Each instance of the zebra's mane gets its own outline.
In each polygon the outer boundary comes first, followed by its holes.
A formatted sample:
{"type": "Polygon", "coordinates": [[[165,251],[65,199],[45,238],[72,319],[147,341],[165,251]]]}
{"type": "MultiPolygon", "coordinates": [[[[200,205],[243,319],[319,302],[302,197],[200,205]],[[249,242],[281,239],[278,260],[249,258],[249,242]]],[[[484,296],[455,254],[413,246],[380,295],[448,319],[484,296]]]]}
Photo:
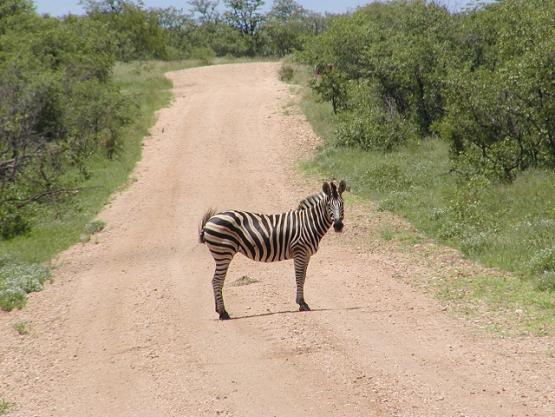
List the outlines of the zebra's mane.
{"type": "Polygon", "coordinates": [[[299,202],[299,204],[297,208],[298,210],[302,210],[309,209],[315,206],[325,197],[325,194],[322,190],[321,192],[310,195],[299,202]]]}

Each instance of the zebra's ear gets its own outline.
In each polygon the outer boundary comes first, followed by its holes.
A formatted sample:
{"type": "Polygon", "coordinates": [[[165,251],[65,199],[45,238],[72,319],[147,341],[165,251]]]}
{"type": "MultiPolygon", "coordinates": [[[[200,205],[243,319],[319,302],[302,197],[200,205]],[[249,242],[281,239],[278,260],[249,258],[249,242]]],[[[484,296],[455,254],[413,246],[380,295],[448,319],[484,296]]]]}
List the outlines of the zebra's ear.
{"type": "Polygon", "coordinates": [[[329,184],[330,183],[324,182],[322,188],[323,192],[328,196],[331,196],[331,188],[329,184]]]}
{"type": "Polygon", "coordinates": [[[347,185],[345,180],[341,180],[339,184],[338,192],[340,195],[347,189],[347,185]]]}

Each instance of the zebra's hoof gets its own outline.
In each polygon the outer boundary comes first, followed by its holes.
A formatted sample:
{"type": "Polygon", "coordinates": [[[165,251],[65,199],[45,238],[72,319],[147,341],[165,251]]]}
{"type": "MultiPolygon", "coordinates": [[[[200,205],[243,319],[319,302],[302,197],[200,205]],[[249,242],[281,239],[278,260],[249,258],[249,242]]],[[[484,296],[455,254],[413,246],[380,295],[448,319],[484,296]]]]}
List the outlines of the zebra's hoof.
{"type": "Polygon", "coordinates": [[[300,305],[299,310],[300,311],[310,311],[310,306],[309,308],[308,304],[304,303],[300,305]]]}
{"type": "Polygon", "coordinates": [[[221,313],[219,313],[219,319],[222,320],[229,320],[230,318],[229,314],[225,311],[221,313]]]}

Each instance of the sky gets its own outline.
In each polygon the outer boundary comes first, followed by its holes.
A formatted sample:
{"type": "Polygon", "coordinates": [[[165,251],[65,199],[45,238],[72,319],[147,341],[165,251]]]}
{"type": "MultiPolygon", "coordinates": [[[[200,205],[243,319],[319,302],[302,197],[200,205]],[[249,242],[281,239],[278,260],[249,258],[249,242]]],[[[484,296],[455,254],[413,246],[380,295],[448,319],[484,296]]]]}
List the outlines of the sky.
{"type": "MultiPolygon", "coordinates": [[[[319,12],[344,12],[352,10],[359,6],[369,3],[369,0],[297,0],[297,2],[307,9],[319,12]]],[[[79,4],[79,0],[34,0],[38,13],[48,13],[54,16],[61,16],[69,13],[78,14],[83,14],[83,9],[79,4]]],[[[145,7],[164,7],[173,6],[179,8],[187,9],[187,0],[144,0],[145,7]]],[[[469,4],[478,2],[478,0],[437,0],[438,2],[446,5],[450,10],[455,11],[459,10],[469,4]]],[[[269,9],[273,1],[271,0],[266,0],[266,9],[269,9]]]]}

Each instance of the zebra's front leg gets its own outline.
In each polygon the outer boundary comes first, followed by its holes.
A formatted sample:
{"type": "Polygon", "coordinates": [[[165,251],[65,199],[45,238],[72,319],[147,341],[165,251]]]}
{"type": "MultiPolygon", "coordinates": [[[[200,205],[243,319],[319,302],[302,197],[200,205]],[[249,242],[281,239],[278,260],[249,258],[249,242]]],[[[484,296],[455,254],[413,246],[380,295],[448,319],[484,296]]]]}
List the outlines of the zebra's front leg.
{"type": "Polygon", "coordinates": [[[294,261],[296,282],[297,290],[296,301],[299,306],[299,311],[310,311],[310,308],[304,299],[304,284],[306,276],[306,273],[310,256],[305,253],[300,253],[294,256],[294,261]]]}
{"type": "Polygon", "coordinates": [[[229,265],[231,261],[231,258],[227,259],[216,259],[216,267],[214,275],[212,282],[214,294],[215,302],[215,311],[219,314],[219,320],[226,320],[231,319],[225,308],[222,291],[225,279],[229,265]]]}

